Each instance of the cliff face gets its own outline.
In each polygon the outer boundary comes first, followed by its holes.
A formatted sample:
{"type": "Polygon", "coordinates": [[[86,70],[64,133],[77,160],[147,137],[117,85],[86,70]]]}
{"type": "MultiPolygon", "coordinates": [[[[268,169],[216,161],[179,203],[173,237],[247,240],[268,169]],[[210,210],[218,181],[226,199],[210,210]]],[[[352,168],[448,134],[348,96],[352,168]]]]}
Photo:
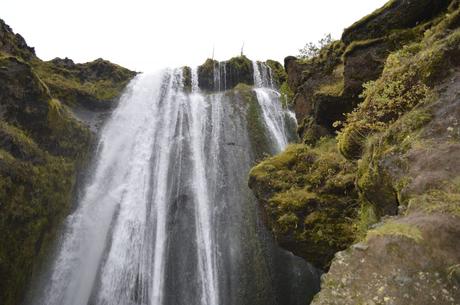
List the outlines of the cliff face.
{"type": "Polygon", "coordinates": [[[459,121],[460,117],[460,1],[413,1],[395,0],[346,29],[341,39],[324,48],[318,57],[306,60],[287,57],[285,63],[289,84],[295,95],[292,102],[300,125],[298,131],[303,143],[291,146],[284,153],[264,161],[251,170],[249,182],[267,215],[268,224],[281,245],[329,272],[322,277],[322,289],[312,304],[456,304],[460,298],[460,213],[459,157],[460,153],[459,121]]]}
{"type": "Polygon", "coordinates": [[[106,61],[100,60],[85,64],[75,64],[70,60],[55,59],[49,62],[44,62],[37,58],[33,50],[18,33],[16,34],[0,19],[0,229],[3,233],[0,237],[0,298],[3,304],[18,304],[23,294],[23,290],[59,224],[71,207],[77,173],[86,164],[94,136],[87,124],[76,117],[78,110],[109,109],[127,82],[133,77],[135,73],[106,61]]]}

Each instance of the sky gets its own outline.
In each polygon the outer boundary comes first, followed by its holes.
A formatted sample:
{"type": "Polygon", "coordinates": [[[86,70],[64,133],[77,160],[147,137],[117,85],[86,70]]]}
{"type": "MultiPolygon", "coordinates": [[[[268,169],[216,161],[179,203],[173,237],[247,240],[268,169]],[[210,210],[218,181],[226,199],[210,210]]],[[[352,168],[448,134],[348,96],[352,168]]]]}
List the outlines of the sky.
{"type": "Polygon", "coordinates": [[[56,57],[68,57],[77,62],[87,62],[101,57],[136,71],[149,71],[165,67],[192,66],[199,65],[214,54],[216,60],[226,60],[234,56],[238,56],[244,43],[243,53],[251,59],[261,60],[274,59],[283,62],[284,57],[298,54],[298,50],[308,42],[317,41],[329,32],[335,38],[340,38],[343,29],[385,4],[386,0],[209,0],[80,0],[76,1],[62,0],[2,0],[0,17],[25,38],[29,46],[34,46],[37,54],[42,60],[49,60],[56,57]]]}

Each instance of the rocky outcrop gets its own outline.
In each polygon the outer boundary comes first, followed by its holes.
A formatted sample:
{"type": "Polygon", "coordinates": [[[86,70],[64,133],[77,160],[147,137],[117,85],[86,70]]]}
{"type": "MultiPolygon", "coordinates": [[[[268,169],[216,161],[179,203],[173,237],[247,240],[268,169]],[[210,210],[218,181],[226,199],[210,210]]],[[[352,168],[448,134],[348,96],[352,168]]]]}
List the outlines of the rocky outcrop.
{"type": "Polygon", "coordinates": [[[394,0],[372,14],[359,21],[345,31],[340,41],[334,42],[322,49],[318,56],[308,59],[298,59],[294,57],[286,57],[285,66],[288,76],[288,83],[294,94],[292,102],[299,124],[299,136],[307,143],[312,144],[318,139],[302,132],[309,130],[304,125],[314,123],[329,131],[332,136],[337,129],[332,125],[336,121],[343,121],[343,113],[348,113],[363,100],[360,96],[363,90],[363,84],[379,78],[383,70],[384,64],[389,54],[412,42],[421,41],[426,30],[433,26],[433,22],[439,22],[439,15],[445,13],[449,6],[451,10],[456,6],[456,1],[436,1],[432,0],[416,1],[394,0]]]}
{"type": "Polygon", "coordinates": [[[24,293],[24,289],[55,234],[56,229],[70,210],[74,196],[74,190],[78,173],[87,163],[94,135],[86,125],[75,117],[76,108],[97,109],[110,107],[125,85],[136,73],[100,59],[86,64],[76,64],[69,59],[57,59],[47,62],[41,62],[19,34],[14,34],[11,29],[0,19],[0,232],[5,233],[0,236],[0,299],[4,305],[19,304],[24,293]]]}
{"type": "Polygon", "coordinates": [[[78,107],[83,107],[90,110],[106,110],[112,108],[114,101],[121,91],[126,85],[136,74],[136,73],[105,60],[99,59],[83,64],[76,64],[71,60],[67,58],[63,59],[57,58],[47,62],[36,60],[30,62],[36,73],[49,89],[52,95],[71,108],[78,107]]]}
{"type": "Polygon", "coordinates": [[[460,79],[460,1],[390,1],[386,6],[346,30],[341,41],[322,50],[319,57],[303,60],[290,57],[285,62],[289,84],[295,93],[293,107],[302,123],[298,130],[305,144],[295,145],[276,157],[265,161],[253,168],[249,182],[267,216],[267,223],[282,246],[311,261],[328,272],[323,276],[321,290],[311,304],[456,304],[460,298],[460,251],[459,247],[460,203],[459,164],[457,157],[460,153],[459,109],[460,79]],[[325,136],[333,137],[334,126],[340,132],[336,139],[341,156],[347,158],[338,164],[304,153],[309,152],[322,156],[330,154],[325,136]],[[314,185],[308,177],[319,168],[324,169],[323,175],[332,183],[343,180],[344,173],[351,186],[346,192],[341,188],[328,189],[322,184],[314,185]],[[321,234],[310,238],[316,227],[307,227],[311,219],[321,219],[321,234]],[[337,109],[346,110],[339,124],[329,125],[338,115],[337,109]],[[331,236],[341,239],[342,243],[335,243],[331,236]],[[318,197],[327,198],[331,201],[318,201],[318,197]]]}
{"type": "Polygon", "coordinates": [[[6,53],[15,56],[22,58],[26,60],[29,60],[36,57],[34,48],[28,46],[25,41],[23,37],[19,34],[15,34],[12,30],[4,21],[0,19],[0,52],[6,53]]]}
{"type": "Polygon", "coordinates": [[[227,61],[220,62],[212,59],[207,59],[204,64],[198,67],[198,84],[201,89],[207,91],[222,91],[233,88],[240,83],[250,85],[254,85],[254,79],[253,77],[254,73],[252,63],[248,58],[243,55],[239,57],[235,57],[227,61]]]}
{"type": "MultiPolygon", "coordinates": [[[[207,59],[204,64],[200,65],[197,70],[198,78],[198,85],[201,90],[212,92],[229,90],[234,88],[239,84],[254,85],[254,70],[252,61],[242,54],[242,56],[234,57],[226,61],[219,61],[211,59],[207,59]]],[[[259,67],[269,69],[274,86],[279,87],[286,81],[286,74],[281,64],[273,60],[268,60],[265,62],[257,62],[259,67]]],[[[188,81],[186,77],[184,81],[188,81]]]]}
{"type": "Polygon", "coordinates": [[[409,217],[389,222],[369,232],[369,236],[365,243],[359,243],[345,251],[337,253],[329,272],[323,276],[321,292],[316,296],[312,303],[317,305],[371,304],[419,304],[423,305],[440,304],[457,305],[460,295],[458,287],[460,283],[458,259],[460,236],[458,220],[445,214],[429,215],[414,214],[409,217]]]}
{"type": "Polygon", "coordinates": [[[347,161],[339,154],[334,139],[323,140],[321,147],[313,148],[303,145],[293,145],[289,147],[281,154],[263,161],[251,170],[249,177],[249,186],[254,192],[265,212],[265,219],[279,244],[286,249],[314,264],[318,269],[327,270],[334,255],[338,251],[346,249],[354,241],[355,231],[353,220],[357,217],[358,205],[358,199],[354,184],[354,174],[356,167],[353,163],[347,161]]]}
{"type": "Polygon", "coordinates": [[[446,10],[449,5],[454,0],[390,0],[385,6],[360,20],[345,30],[342,36],[342,41],[347,44],[354,41],[374,39],[385,36],[391,31],[412,28],[423,22],[428,21],[442,12],[446,10]]]}

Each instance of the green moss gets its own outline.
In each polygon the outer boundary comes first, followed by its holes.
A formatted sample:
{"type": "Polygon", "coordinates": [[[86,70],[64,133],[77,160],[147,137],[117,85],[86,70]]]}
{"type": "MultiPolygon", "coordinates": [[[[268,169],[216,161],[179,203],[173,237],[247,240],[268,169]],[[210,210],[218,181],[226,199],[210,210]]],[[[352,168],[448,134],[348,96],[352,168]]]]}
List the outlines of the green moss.
{"type": "Polygon", "coordinates": [[[105,107],[110,107],[113,100],[118,97],[129,81],[133,78],[136,73],[104,60],[100,59],[84,64],[73,64],[65,65],[56,60],[45,62],[39,60],[35,60],[31,62],[36,73],[50,89],[51,93],[54,97],[58,98],[68,105],[72,106],[79,104],[92,108],[105,107]]]}
{"type": "MultiPolygon", "coordinates": [[[[437,80],[444,78],[452,61],[458,45],[460,41],[460,30],[456,30],[442,38],[433,39],[432,35],[428,35],[423,41],[411,44],[388,56],[382,76],[378,80],[367,83],[362,96],[365,100],[353,112],[347,115],[344,127],[338,137],[340,150],[347,158],[356,159],[360,157],[365,143],[364,138],[370,134],[386,130],[390,125],[419,104],[428,103],[434,99],[434,95],[431,89],[437,80]]],[[[430,119],[426,116],[419,115],[411,121],[415,124],[421,124],[430,119]]]]}
{"type": "Polygon", "coordinates": [[[0,147],[0,203],[2,211],[0,215],[0,232],[7,232],[0,239],[0,272],[2,279],[0,284],[2,301],[6,304],[15,304],[33,269],[47,244],[54,236],[57,225],[67,213],[70,207],[72,193],[75,182],[75,162],[69,159],[53,156],[42,150],[20,130],[5,123],[0,123],[0,137],[9,143],[10,152],[0,147]]]}
{"type": "Polygon", "coordinates": [[[280,88],[284,84],[287,82],[287,74],[283,67],[279,62],[272,60],[268,60],[264,63],[271,69],[271,75],[276,87],[280,88]]]}
{"type": "Polygon", "coordinates": [[[371,226],[372,225],[378,222],[378,218],[375,212],[373,205],[372,205],[367,202],[362,202],[360,208],[358,217],[358,221],[355,223],[356,227],[356,240],[362,240],[366,235],[368,231],[371,226]]]}
{"type": "Polygon", "coordinates": [[[363,40],[354,41],[347,46],[342,56],[343,60],[349,56],[349,55],[358,50],[367,48],[373,45],[381,43],[386,41],[384,37],[379,37],[381,38],[378,38],[363,40]]]}
{"type": "Polygon", "coordinates": [[[302,142],[305,144],[314,146],[321,138],[330,136],[329,130],[322,126],[316,123],[313,117],[306,117],[298,126],[297,133],[302,136],[302,142]]]}
{"type": "Polygon", "coordinates": [[[398,195],[393,183],[395,183],[394,179],[386,170],[382,165],[380,161],[386,153],[385,149],[382,149],[384,145],[381,138],[375,137],[370,142],[363,159],[358,163],[357,184],[363,202],[368,203],[373,205],[375,214],[378,219],[385,215],[395,215],[398,211],[398,195]]]}
{"type": "Polygon", "coordinates": [[[85,160],[87,157],[88,151],[92,138],[90,131],[80,123],[73,119],[71,115],[61,103],[56,99],[52,99],[49,101],[48,122],[48,126],[50,129],[50,141],[58,146],[56,148],[59,152],[62,155],[74,158],[76,160],[85,160]]]}
{"type": "Polygon", "coordinates": [[[417,227],[408,224],[395,222],[393,221],[389,221],[375,229],[368,232],[366,239],[368,241],[374,237],[391,235],[392,236],[400,236],[408,238],[418,243],[422,241],[423,239],[421,231],[417,227]]]}
{"type": "Polygon", "coordinates": [[[127,83],[136,73],[100,59],[84,64],[76,64],[66,58],[43,62],[35,56],[33,49],[28,47],[20,35],[16,35],[0,19],[0,98],[1,102],[0,139],[0,232],[5,233],[0,236],[0,299],[2,304],[8,305],[19,304],[24,295],[24,290],[31,276],[49,249],[50,242],[55,239],[55,231],[69,211],[73,200],[77,171],[86,164],[92,140],[92,135],[89,130],[73,117],[67,106],[81,105],[88,108],[109,107],[127,83]]]}
{"type": "Polygon", "coordinates": [[[362,18],[358,21],[352,24],[351,26],[344,30],[344,35],[346,35],[346,33],[350,33],[352,32],[363,25],[368,23],[376,17],[387,11],[393,7],[397,4],[398,0],[389,0],[385,5],[362,18]]]}
{"type": "Polygon", "coordinates": [[[318,74],[325,75],[329,75],[333,72],[336,67],[342,63],[342,56],[345,49],[345,46],[342,41],[338,40],[339,41],[335,41],[321,49],[318,56],[312,58],[304,59],[299,59],[298,61],[303,67],[302,76],[306,79],[318,74]]]}
{"type": "Polygon", "coordinates": [[[0,52],[7,53],[13,56],[16,56],[24,60],[28,60],[32,59],[36,57],[34,49],[28,46],[27,45],[23,37],[19,34],[15,34],[9,26],[0,18],[0,31],[1,35],[0,52]]]}
{"type": "Polygon", "coordinates": [[[319,94],[331,96],[341,96],[343,92],[344,88],[344,83],[343,79],[341,79],[333,83],[328,83],[321,85],[315,93],[315,94],[319,94]]]}
{"type": "Polygon", "coordinates": [[[242,71],[247,71],[251,70],[252,72],[252,61],[247,58],[247,57],[243,55],[241,56],[234,57],[227,61],[227,67],[230,69],[234,68],[235,70],[242,71]]]}
{"type": "Polygon", "coordinates": [[[335,140],[328,138],[324,138],[314,147],[300,144],[289,145],[283,153],[265,160],[251,170],[249,184],[261,202],[269,218],[271,228],[279,242],[288,249],[314,263],[321,268],[327,269],[334,253],[347,247],[355,239],[355,227],[353,223],[357,217],[358,201],[354,186],[355,170],[355,165],[347,161],[338,153],[335,140]]]}
{"type": "Polygon", "coordinates": [[[460,200],[460,188],[447,188],[443,189],[435,189],[429,190],[425,193],[411,198],[408,203],[408,210],[421,210],[428,213],[446,213],[460,217],[460,208],[459,204],[460,200]]]}
{"type": "Polygon", "coordinates": [[[298,212],[304,209],[310,203],[316,202],[318,199],[316,194],[309,191],[305,189],[289,189],[288,191],[275,194],[269,201],[270,205],[279,207],[288,211],[298,212]]]}
{"type": "Polygon", "coordinates": [[[263,119],[262,118],[262,110],[259,104],[254,100],[250,100],[247,110],[246,114],[247,128],[249,133],[249,137],[251,144],[252,150],[254,154],[255,160],[259,160],[263,159],[266,155],[272,153],[270,139],[269,135],[267,134],[263,119]]]}
{"type": "Polygon", "coordinates": [[[294,98],[294,94],[292,90],[290,88],[287,82],[288,81],[286,81],[281,84],[279,92],[281,93],[280,100],[281,102],[284,107],[288,107],[292,105],[294,98]]]}

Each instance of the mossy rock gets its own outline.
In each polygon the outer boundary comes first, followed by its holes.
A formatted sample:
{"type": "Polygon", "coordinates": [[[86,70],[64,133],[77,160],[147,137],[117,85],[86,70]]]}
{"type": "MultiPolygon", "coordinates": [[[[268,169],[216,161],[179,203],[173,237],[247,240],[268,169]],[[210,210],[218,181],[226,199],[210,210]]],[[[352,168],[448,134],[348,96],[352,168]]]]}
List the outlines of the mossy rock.
{"type": "Polygon", "coordinates": [[[356,160],[361,158],[370,130],[364,126],[355,125],[357,126],[349,126],[340,133],[337,139],[338,141],[338,146],[340,151],[343,156],[350,160],[356,160]]]}
{"type": "Polygon", "coordinates": [[[431,19],[447,9],[452,0],[420,0],[416,1],[400,0],[392,0],[387,2],[384,6],[375,11],[371,14],[363,18],[345,30],[342,36],[342,42],[349,44],[354,41],[372,39],[382,37],[394,30],[412,28],[418,24],[431,19]]]}
{"type": "Polygon", "coordinates": [[[323,270],[327,270],[335,253],[348,247],[355,238],[355,227],[354,222],[357,217],[358,205],[358,198],[354,187],[355,171],[355,165],[341,157],[337,150],[335,141],[331,139],[322,139],[315,148],[305,145],[291,145],[282,153],[276,156],[265,160],[252,169],[249,176],[249,185],[256,195],[265,213],[268,224],[280,245],[307,260],[323,270]]]}
{"type": "Polygon", "coordinates": [[[76,169],[77,163],[72,159],[59,156],[53,156],[41,149],[38,145],[19,129],[2,122],[0,128],[0,232],[7,232],[0,239],[0,296],[4,304],[18,304],[32,272],[49,244],[55,237],[55,230],[70,209],[76,177],[76,169]]]}
{"type": "Polygon", "coordinates": [[[127,84],[137,73],[102,59],[98,59],[94,61],[83,64],[75,64],[72,60],[56,58],[50,61],[44,62],[38,59],[31,61],[34,71],[49,88],[52,95],[60,100],[67,105],[72,107],[77,106],[82,106],[91,110],[106,109],[113,107],[115,101],[127,84]]]}
{"type": "Polygon", "coordinates": [[[234,88],[237,84],[242,83],[249,85],[254,85],[254,73],[252,63],[253,62],[243,55],[238,57],[234,57],[227,61],[226,62],[226,80],[227,88],[234,88]]]}
{"type": "Polygon", "coordinates": [[[182,66],[183,82],[184,90],[188,92],[190,92],[192,89],[192,72],[190,67],[186,66],[184,66],[183,68],[182,66]]]}
{"type": "Polygon", "coordinates": [[[218,66],[218,61],[211,59],[207,59],[204,64],[200,65],[197,70],[198,78],[198,83],[199,87],[203,90],[212,91],[215,89],[214,78],[214,72],[215,66],[218,66]]]}
{"type": "Polygon", "coordinates": [[[74,190],[77,174],[87,163],[94,136],[87,127],[74,118],[68,106],[83,106],[91,110],[112,107],[113,102],[136,73],[101,59],[85,64],[76,64],[70,59],[57,59],[47,62],[43,62],[35,56],[33,48],[29,48],[21,36],[15,33],[0,19],[0,218],[0,232],[7,233],[0,236],[0,299],[2,304],[9,305],[20,304],[31,276],[39,266],[56,236],[56,230],[70,210],[74,196],[74,190]]]}
{"type": "Polygon", "coordinates": [[[287,74],[283,66],[278,62],[274,60],[267,60],[265,63],[271,70],[272,77],[274,84],[279,89],[282,85],[284,83],[287,81],[287,74]]]}
{"type": "Polygon", "coordinates": [[[384,130],[391,124],[418,105],[429,102],[434,99],[433,87],[450,73],[450,67],[459,66],[458,57],[460,53],[460,30],[442,32],[446,26],[443,20],[426,33],[425,37],[421,42],[412,43],[393,53],[388,57],[381,77],[374,82],[367,83],[362,96],[364,100],[353,112],[347,115],[344,128],[339,136],[339,147],[346,157],[353,159],[358,159],[363,150],[365,136],[384,130]]]}
{"type": "Polygon", "coordinates": [[[0,18],[0,52],[16,56],[25,60],[30,60],[36,57],[34,48],[28,46],[25,41],[23,37],[19,34],[15,34],[9,26],[0,18]]]}
{"type": "Polygon", "coordinates": [[[326,137],[330,134],[329,130],[322,126],[317,124],[312,117],[304,119],[298,126],[298,131],[297,129],[298,134],[302,136],[301,141],[305,144],[314,146],[321,138],[326,137]]]}

